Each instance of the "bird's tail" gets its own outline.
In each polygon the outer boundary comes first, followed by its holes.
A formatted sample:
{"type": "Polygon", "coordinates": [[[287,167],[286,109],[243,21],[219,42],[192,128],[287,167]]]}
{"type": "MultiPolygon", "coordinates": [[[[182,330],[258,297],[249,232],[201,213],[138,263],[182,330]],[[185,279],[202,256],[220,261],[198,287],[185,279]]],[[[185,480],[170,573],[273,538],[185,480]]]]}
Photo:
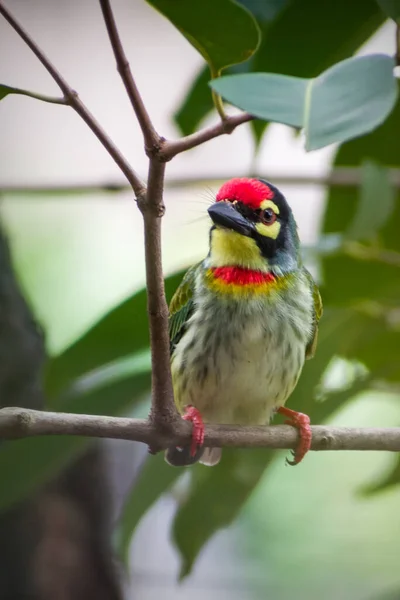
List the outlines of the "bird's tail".
{"type": "Polygon", "coordinates": [[[221,448],[199,448],[195,456],[191,456],[190,450],[190,446],[185,447],[172,447],[167,449],[165,453],[165,461],[172,466],[180,467],[187,466],[200,462],[202,464],[209,466],[214,466],[220,461],[221,455],[221,448]]]}

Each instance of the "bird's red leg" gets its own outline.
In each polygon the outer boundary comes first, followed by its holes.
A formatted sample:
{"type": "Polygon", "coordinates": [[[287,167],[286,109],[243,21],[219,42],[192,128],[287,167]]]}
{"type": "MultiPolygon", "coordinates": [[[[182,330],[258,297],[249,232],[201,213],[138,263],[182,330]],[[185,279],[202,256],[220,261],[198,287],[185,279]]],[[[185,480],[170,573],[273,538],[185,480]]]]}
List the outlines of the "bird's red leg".
{"type": "Polygon", "coordinates": [[[285,423],[298,429],[300,438],[299,443],[296,449],[293,453],[294,457],[292,461],[287,460],[287,464],[294,465],[299,464],[309,450],[310,451],[312,435],[310,424],[310,418],[305,414],[284,407],[280,407],[277,412],[286,417],[285,423]]]}
{"type": "Polygon", "coordinates": [[[184,420],[191,421],[193,426],[192,433],[192,438],[190,454],[193,458],[195,456],[199,447],[203,445],[204,441],[204,425],[202,417],[200,411],[192,405],[185,406],[185,411],[182,417],[184,420]]]}

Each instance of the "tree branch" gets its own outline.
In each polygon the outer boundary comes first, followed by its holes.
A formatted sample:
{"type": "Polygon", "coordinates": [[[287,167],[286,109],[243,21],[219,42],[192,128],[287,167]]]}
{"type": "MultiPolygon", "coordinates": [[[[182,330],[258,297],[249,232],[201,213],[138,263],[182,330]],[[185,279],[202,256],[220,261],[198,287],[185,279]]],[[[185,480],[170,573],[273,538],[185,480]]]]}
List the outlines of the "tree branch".
{"type": "Polygon", "coordinates": [[[161,219],[165,210],[163,202],[163,189],[165,164],[151,158],[149,168],[147,202],[138,205],[142,211],[144,222],[145,254],[147,290],[147,296],[152,359],[152,403],[151,420],[160,427],[173,422],[179,418],[174,402],[170,366],[170,357],[168,319],[168,308],[165,297],[164,281],[162,268],[161,249],[161,219]]]}
{"type": "MultiPolygon", "coordinates": [[[[160,160],[158,153],[163,140],[154,128],[132,75],[126,55],[121,42],[111,6],[110,0],[99,0],[117,66],[143,134],[146,153],[150,157],[147,194],[137,203],[143,215],[144,223],[145,253],[148,310],[152,361],[152,407],[150,417],[150,424],[160,430],[170,426],[179,418],[174,402],[170,365],[168,322],[168,308],[165,297],[161,247],[161,219],[165,212],[163,201],[163,193],[165,170],[164,160],[160,160]]],[[[152,448],[156,449],[158,445],[157,439],[152,441],[152,448]]]]}
{"type": "Polygon", "coordinates": [[[96,136],[127,178],[135,194],[138,199],[145,194],[145,186],[122,154],[99,124],[80,98],[46,56],[31,37],[21,26],[10,12],[0,0],[0,13],[29,47],[52,77],[58,85],[63,93],[65,98],[66,104],[70,105],[80,116],[96,136]]]}
{"type": "Polygon", "coordinates": [[[120,38],[111,6],[110,0],[99,0],[105,23],[117,65],[117,69],[120,75],[142,131],[144,139],[146,154],[151,155],[158,150],[161,140],[152,123],[135,82],[123,47],[120,38]]]}
{"type": "Polygon", "coordinates": [[[242,113],[234,116],[227,117],[222,121],[215,125],[204,129],[182,138],[174,141],[166,140],[162,141],[160,149],[157,154],[158,159],[164,161],[168,161],[178,154],[182,152],[186,151],[224,134],[231,134],[238,126],[256,118],[246,113],[242,113]]]}
{"type": "MultiPolygon", "coordinates": [[[[191,439],[191,425],[183,420],[178,420],[170,432],[161,432],[157,426],[146,420],[103,416],[47,412],[18,408],[2,408],[0,412],[0,438],[8,440],[45,435],[67,435],[128,440],[141,442],[151,446],[155,444],[160,449],[176,444],[189,444],[191,439]]],[[[312,450],[365,450],[400,452],[400,428],[359,428],[312,426],[312,450]]],[[[205,447],[262,447],[274,449],[292,449],[296,446],[298,439],[297,431],[292,427],[287,425],[246,427],[242,426],[214,425],[206,425],[205,447]]]]}

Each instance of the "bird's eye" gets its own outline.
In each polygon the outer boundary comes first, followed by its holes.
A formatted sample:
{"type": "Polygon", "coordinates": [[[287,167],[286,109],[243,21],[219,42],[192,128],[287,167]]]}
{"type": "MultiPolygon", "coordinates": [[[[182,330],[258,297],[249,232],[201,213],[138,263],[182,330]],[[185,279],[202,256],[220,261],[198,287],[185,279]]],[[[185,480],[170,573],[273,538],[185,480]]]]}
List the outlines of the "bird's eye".
{"type": "Polygon", "coordinates": [[[261,220],[266,224],[270,225],[274,223],[276,221],[277,217],[276,213],[274,212],[272,208],[266,208],[261,214],[261,220]]]}

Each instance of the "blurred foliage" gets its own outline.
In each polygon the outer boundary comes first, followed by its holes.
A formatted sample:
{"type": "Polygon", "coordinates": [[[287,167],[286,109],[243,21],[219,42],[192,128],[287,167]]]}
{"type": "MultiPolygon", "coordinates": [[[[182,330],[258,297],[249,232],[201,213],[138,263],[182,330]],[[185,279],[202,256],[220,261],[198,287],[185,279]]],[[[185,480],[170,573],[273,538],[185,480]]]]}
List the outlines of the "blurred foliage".
{"type": "Polygon", "coordinates": [[[396,21],[400,20],[400,0],[377,0],[378,4],[382,9],[385,14],[391,18],[396,21]]]}
{"type": "MultiPolygon", "coordinates": [[[[298,385],[290,400],[290,405],[309,414],[312,422],[321,423],[328,419],[355,395],[378,384],[400,385],[400,206],[398,194],[392,187],[388,167],[400,167],[400,105],[399,101],[380,128],[340,146],[334,161],[335,166],[362,167],[361,187],[337,187],[330,189],[323,221],[321,241],[314,249],[322,279],[321,290],[325,308],[316,356],[306,364],[298,385]],[[324,384],[325,377],[338,358],[363,365],[364,369],[351,368],[352,376],[332,391],[324,384]],[[332,234],[338,243],[325,243],[332,234]]],[[[150,388],[150,371],[145,290],[141,290],[115,307],[65,351],[49,360],[46,370],[46,389],[52,410],[113,415],[131,412],[133,407],[150,388]]],[[[278,0],[262,3],[252,0],[242,0],[241,4],[253,13],[260,26],[262,41],[257,53],[243,65],[229,70],[229,74],[264,72],[313,79],[339,61],[349,58],[383,22],[385,14],[374,0],[350,3],[345,0],[278,0]]],[[[187,576],[203,546],[217,530],[232,522],[272,463],[274,453],[259,449],[224,451],[222,462],[211,470],[197,465],[191,469],[187,489],[178,502],[172,532],[181,557],[181,576],[187,576]]],[[[196,11],[186,11],[183,2],[179,10],[163,0],[153,0],[149,3],[162,11],[208,61],[214,74],[225,66],[238,62],[245,51],[250,56],[257,46],[257,29],[248,13],[229,1],[196,3],[196,11]],[[208,10],[220,11],[217,22],[207,30],[208,10]],[[250,32],[241,39],[241,19],[250,32]]],[[[320,137],[325,125],[333,128],[336,138],[326,134],[321,145],[367,132],[385,118],[396,96],[391,65],[387,88],[382,86],[382,69],[368,71],[368,86],[360,85],[358,65],[369,60],[353,59],[351,75],[333,83],[329,95],[324,94],[311,109],[322,109],[315,124],[315,135],[320,137]],[[373,120],[366,104],[377,91],[383,95],[383,103],[372,102],[373,120]],[[355,117],[362,120],[362,128],[354,128],[355,117]],[[347,97],[350,82],[354,95],[347,97]],[[342,115],[350,116],[343,127],[342,115]]],[[[3,446],[0,453],[1,509],[21,499],[80,452],[87,442],[80,438],[23,439],[3,446]]],[[[154,502],[176,482],[182,472],[166,465],[161,456],[148,456],[127,498],[119,529],[119,547],[126,556],[130,539],[143,516],[154,502]]],[[[197,78],[175,116],[183,133],[191,133],[212,107],[208,72],[203,71],[197,78]]],[[[400,462],[399,458],[386,478],[369,490],[369,494],[400,482],[400,462]]],[[[180,272],[165,279],[169,298],[183,276],[180,272]]],[[[276,89],[283,108],[295,99],[291,91],[276,89]]],[[[256,141],[260,140],[267,123],[258,121],[252,125],[256,141]]],[[[390,15],[399,3],[380,0],[380,4],[390,15]]],[[[294,103],[296,110],[302,112],[304,95],[294,103]]],[[[276,115],[265,112],[262,118],[279,120],[276,115]]],[[[2,86],[0,93],[12,93],[12,89],[2,86]]],[[[303,118],[295,125],[308,128],[303,118]]],[[[380,57],[387,64],[392,64],[390,57],[380,57]]],[[[254,91],[250,86],[245,91],[248,96],[254,91]]],[[[261,101],[270,101],[266,91],[261,101]]],[[[326,84],[327,72],[321,79],[326,84]]]]}

